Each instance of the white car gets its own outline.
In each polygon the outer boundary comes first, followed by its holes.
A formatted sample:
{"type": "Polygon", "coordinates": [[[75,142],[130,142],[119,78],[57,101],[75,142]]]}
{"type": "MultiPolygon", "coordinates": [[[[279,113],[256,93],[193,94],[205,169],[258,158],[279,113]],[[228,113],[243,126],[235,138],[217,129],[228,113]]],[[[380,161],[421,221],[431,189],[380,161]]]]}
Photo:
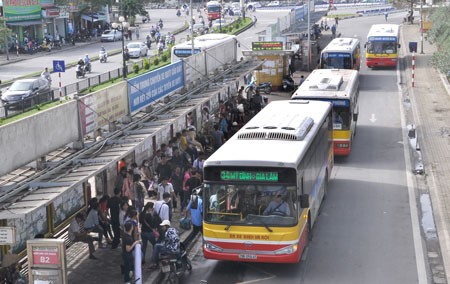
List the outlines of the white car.
{"type": "Polygon", "coordinates": [[[105,42],[110,41],[112,42],[117,41],[122,39],[122,32],[117,30],[105,30],[101,36],[101,42],[105,42]]]}
{"type": "Polygon", "coordinates": [[[263,6],[258,2],[249,2],[246,7],[247,7],[248,10],[256,10],[256,8],[260,8],[263,6]]]}
{"type": "Polygon", "coordinates": [[[225,27],[227,24],[225,20],[223,19],[217,19],[213,21],[212,26],[213,30],[215,28],[225,27]]]}
{"type": "Polygon", "coordinates": [[[269,7],[278,6],[280,6],[280,2],[278,1],[272,1],[266,5],[269,7]]]}
{"type": "Polygon", "coordinates": [[[137,58],[147,56],[148,52],[148,47],[142,42],[131,42],[126,45],[128,50],[129,56],[133,58],[137,58]]]}

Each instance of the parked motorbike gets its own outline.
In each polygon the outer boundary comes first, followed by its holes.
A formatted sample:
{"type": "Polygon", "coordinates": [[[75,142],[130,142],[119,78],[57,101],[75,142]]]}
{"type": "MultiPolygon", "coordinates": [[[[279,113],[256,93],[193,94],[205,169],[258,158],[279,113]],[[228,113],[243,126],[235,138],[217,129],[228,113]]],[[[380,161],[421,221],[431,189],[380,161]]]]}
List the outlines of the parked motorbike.
{"type": "Polygon", "coordinates": [[[100,63],[106,63],[107,61],[107,55],[106,51],[100,51],[99,56],[100,63]]]}
{"type": "Polygon", "coordinates": [[[270,94],[272,89],[272,85],[271,82],[264,82],[257,84],[255,83],[257,82],[252,80],[247,86],[245,89],[245,91],[247,94],[251,86],[254,90],[262,91],[266,94],[270,94]]]}
{"type": "Polygon", "coordinates": [[[159,265],[160,271],[164,276],[163,283],[170,283],[175,284],[179,283],[179,279],[185,271],[192,271],[192,266],[191,262],[188,257],[184,244],[180,242],[180,248],[181,256],[179,259],[177,254],[164,254],[160,256],[159,265]]]}
{"type": "Polygon", "coordinates": [[[85,66],[82,66],[78,64],[76,68],[76,77],[77,79],[84,78],[86,74],[85,66]]]}
{"type": "Polygon", "coordinates": [[[282,87],[283,91],[291,91],[291,92],[296,90],[298,86],[296,85],[294,81],[290,75],[287,75],[283,77],[282,83],[282,87]]]}

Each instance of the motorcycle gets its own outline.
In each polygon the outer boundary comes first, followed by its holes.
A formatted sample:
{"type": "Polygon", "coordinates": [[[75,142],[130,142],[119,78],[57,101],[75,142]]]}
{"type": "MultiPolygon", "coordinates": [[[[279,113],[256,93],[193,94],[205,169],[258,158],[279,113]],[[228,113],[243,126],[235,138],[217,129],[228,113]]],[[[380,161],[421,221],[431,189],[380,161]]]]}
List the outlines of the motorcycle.
{"type": "Polygon", "coordinates": [[[264,82],[258,84],[258,85],[255,83],[257,82],[252,80],[247,86],[245,89],[245,91],[247,94],[250,88],[251,87],[256,90],[264,92],[266,94],[270,94],[272,89],[272,85],[271,82],[264,82]]]}
{"type": "Polygon", "coordinates": [[[163,22],[159,22],[159,24],[158,25],[161,30],[163,29],[163,22]]]}
{"type": "Polygon", "coordinates": [[[77,79],[84,78],[86,74],[85,66],[84,65],[82,66],[78,64],[76,68],[76,77],[77,79]]]}
{"type": "Polygon", "coordinates": [[[100,51],[99,56],[100,63],[106,63],[107,59],[107,55],[106,51],[100,51]]]}
{"type": "Polygon", "coordinates": [[[283,77],[282,83],[282,87],[283,91],[294,91],[296,90],[298,86],[296,85],[294,81],[290,75],[287,75],[283,77]]]}
{"type": "Polygon", "coordinates": [[[178,254],[164,254],[160,256],[159,265],[161,274],[164,274],[163,283],[170,283],[174,284],[179,283],[179,279],[185,271],[192,271],[192,266],[191,262],[188,257],[186,249],[183,243],[180,243],[180,251],[182,257],[178,258],[178,254]]]}
{"type": "Polygon", "coordinates": [[[91,71],[92,66],[91,68],[91,63],[89,62],[87,63],[85,63],[84,70],[85,68],[85,73],[89,72],[90,74],[92,70],[91,71]]]}

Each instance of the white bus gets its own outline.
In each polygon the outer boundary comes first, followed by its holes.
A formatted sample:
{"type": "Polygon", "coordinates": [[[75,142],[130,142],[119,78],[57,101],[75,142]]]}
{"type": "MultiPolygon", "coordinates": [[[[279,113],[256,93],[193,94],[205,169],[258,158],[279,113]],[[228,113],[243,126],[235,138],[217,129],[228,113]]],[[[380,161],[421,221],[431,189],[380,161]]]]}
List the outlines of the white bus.
{"type": "Polygon", "coordinates": [[[352,143],[356,130],[356,126],[359,109],[358,105],[359,89],[359,72],[355,70],[339,69],[316,69],[311,73],[291,97],[294,100],[317,100],[331,102],[333,105],[333,133],[334,155],[348,156],[352,148],[352,143]]]}
{"type": "MultiPolygon", "coordinates": [[[[237,50],[237,37],[233,35],[212,33],[199,36],[194,38],[194,54],[201,53],[199,52],[205,51],[207,52],[212,50],[216,50],[223,54],[225,53],[232,55],[234,54],[234,58],[236,58],[237,50]]],[[[171,56],[171,61],[172,63],[181,59],[188,57],[192,55],[192,41],[187,41],[176,45],[172,47],[171,56]]]]}
{"type": "Polygon", "coordinates": [[[319,208],[326,192],[333,164],[332,131],[332,107],[330,102],[300,101],[275,101],[270,103],[204,162],[203,215],[203,233],[204,241],[203,250],[205,258],[236,261],[284,263],[298,263],[308,242],[308,236],[319,212],[319,208]]]}
{"type": "Polygon", "coordinates": [[[361,53],[360,41],[355,38],[335,38],[322,50],[320,58],[320,69],[353,69],[358,70],[360,69],[361,53]]]}

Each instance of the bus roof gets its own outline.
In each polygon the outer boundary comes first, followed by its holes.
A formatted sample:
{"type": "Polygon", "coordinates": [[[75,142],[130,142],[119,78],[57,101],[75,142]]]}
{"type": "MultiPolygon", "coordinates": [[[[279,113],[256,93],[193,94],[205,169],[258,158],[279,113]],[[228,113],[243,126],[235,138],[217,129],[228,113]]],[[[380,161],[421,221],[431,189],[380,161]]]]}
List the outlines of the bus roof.
{"type": "Polygon", "coordinates": [[[350,96],[354,93],[352,88],[357,88],[359,72],[357,70],[341,69],[316,69],[311,73],[291,97],[293,99],[319,98],[328,99],[350,99],[350,96]]]}
{"type": "Polygon", "coordinates": [[[355,38],[335,38],[324,48],[322,52],[343,52],[347,51],[351,52],[352,51],[356,48],[359,43],[359,40],[355,38]]]}
{"type": "Polygon", "coordinates": [[[220,6],[221,5],[220,2],[216,1],[210,1],[205,5],[210,6],[220,6]]]}
{"type": "MultiPolygon", "coordinates": [[[[194,43],[194,48],[198,49],[202,49],[209,48],[218,44],[232,40],[237,40],[237,37],[234,35],[223,34],[217,33],[210,33],[212,34],[207,34],[196,37],[195,36],[194,43]]],[[[175,49],[191,49],[192,47],[192,43],[191,41],[188,41],[178,44],[173,47],[175,49]]]]}
{"type": "Polygon", "coordinates": [[[306,152],[319,129],[331,110],[331,103],[319,101],[290,101],[274,101],[270,103],[264,108],[240,130],[234,135],[211,156],[205,162],[205,167],[212,166],[255,166],[278,167],[287,167],[296,168],[306,152]]]}
{"type": "Polygon", "coordinates": [[[370,29],[367,37],[376,36],[393,36],[398,37],[399,35],[399,25],[393,24],[374,24],[376,25],[372,25],[370,29]]]}

